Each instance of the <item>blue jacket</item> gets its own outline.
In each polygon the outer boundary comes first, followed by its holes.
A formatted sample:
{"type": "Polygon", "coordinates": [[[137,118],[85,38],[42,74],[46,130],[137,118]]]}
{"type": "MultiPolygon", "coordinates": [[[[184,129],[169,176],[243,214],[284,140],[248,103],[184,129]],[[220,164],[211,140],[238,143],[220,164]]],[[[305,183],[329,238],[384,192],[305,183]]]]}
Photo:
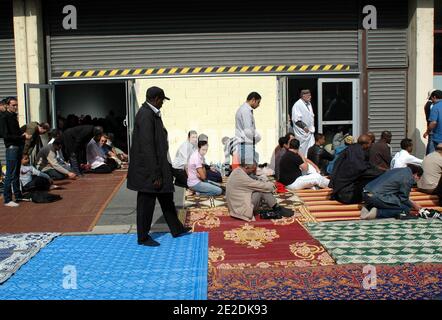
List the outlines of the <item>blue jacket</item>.
{"type": "Polygon", "coordinates": [[[407,167],[403,168],[397,168],[388,171],[366,185],[364,191],[372,193],[377,198],[385,203],[399,206],[404,203],[411,207],[411,203],[409,197],[411,189],[415,182],[410,168],[407,167]]]}

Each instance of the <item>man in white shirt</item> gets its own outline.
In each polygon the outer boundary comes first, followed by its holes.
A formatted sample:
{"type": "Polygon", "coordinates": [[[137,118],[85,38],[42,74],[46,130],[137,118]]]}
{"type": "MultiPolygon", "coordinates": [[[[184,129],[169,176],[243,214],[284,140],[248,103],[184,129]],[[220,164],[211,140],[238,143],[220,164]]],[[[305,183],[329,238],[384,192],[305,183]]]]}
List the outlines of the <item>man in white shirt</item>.
{"type": "Polygon", "coordinates": [[[258,155],[255,150],[255,146],[261,139],[261,135],[257,132],[253,112],[259,107],[261,100],[261,96],[256,92],[252,92],[248,95],[246,103],[242,104],[236,113],[235,118],[235,136],[238,142],[237,150],[240,163],[246,163],[251,164],[255,162],[259,163],[258,155]]]}
{"type": "Polygon", "coordinates": [[[401,151],[395,154],[395,155],[391,162],[391,169],[398,168],[403,168],[407,166],[407,164],[412,164],[420,166],[422,165],[423,160],[411,155],[411,153],[413,149],[413,143],[411,139],[407,138],[406,138],[401,141],[401,151]]]}
{"type": "Polygon", "coordinates": [[[177,150],[175,158],[172,164],[172,168],[173,168],[172,172],[175,179],[175,185],[187,188],[187,164],[190,157],[197,148],[198,139],[198,135],[196,131],[192,130],[188,134],[188,138],[177,150]]]}
{"type": "Polygon", "coordinates": [[[315,117],[312,106],[311,101],[311,93],[309,89],[303,89],[300,94],[300,98],[294,105],[292,109],[292,115],[293,127],[296,139],[300,141],[300,146],[299,151],[303,156],[307,156],[308,149],[315,144],[314,133],[315,133],[314,118],[315,117]]]}
{"type": "Polygon", "coordinates": [[[86,149],[87,157],[87,161],[90,166],[91,164],[91,173],[111,173],[116,167],[108,165],[106,161],[107,157],[102,148],[100,144],[100,140],[103,133],[99,133],[92,138],[88,144],[86,149]]]}

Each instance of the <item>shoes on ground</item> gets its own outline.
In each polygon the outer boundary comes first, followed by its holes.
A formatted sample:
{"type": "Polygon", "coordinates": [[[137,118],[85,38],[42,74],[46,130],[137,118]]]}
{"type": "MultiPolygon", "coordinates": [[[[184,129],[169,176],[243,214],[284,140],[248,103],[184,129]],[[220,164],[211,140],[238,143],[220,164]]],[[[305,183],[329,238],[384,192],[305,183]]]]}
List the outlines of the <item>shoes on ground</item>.
{"type": "Polygon", "coordinates": [[[274,211],[283,217],[292,217],[294,214],[293,210],[279,206],[276,206],[274,209],[274,211]]]}
{"type": "Polygon", "coordinates": [[[192,228],[190,227],[184,227],[182,232],[178,233],[179,234],[174,234],[172,235],[174,238],[189,234],[191,233],[192,228]]]}
{"type": "Polygon", "coordinates": [[[140,241],[139,239],[138,243],[139,245],[155,247],[156,246],[160,246],[160,243],[151,238],[151,236],[148,236],[147,239],[140,241]]]}
{"type": "Polygon", "coordinates": [[[9,202],[4,204],[4,206],[9,207],[19,207],[19,204],[13,201],[11,201],[9,202]]]}
{"type": "Polygon", "coordinates": [[[370,210],[368,210],[365,206],[363,207],[362,208],[360,214],[361,219],[364,220],[372,220],[376,219],[377,213],[377,208],[374,207],[370,210]]]}

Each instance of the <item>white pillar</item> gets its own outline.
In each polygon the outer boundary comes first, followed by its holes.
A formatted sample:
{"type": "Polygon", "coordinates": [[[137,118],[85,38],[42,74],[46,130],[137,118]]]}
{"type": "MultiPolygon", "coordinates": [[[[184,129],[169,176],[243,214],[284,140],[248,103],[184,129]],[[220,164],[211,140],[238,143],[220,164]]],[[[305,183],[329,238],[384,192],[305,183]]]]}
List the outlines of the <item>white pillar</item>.
{"type": "Polygon", "coordinates": [[[410,15],[408,32],[409,44],[408,98],[408,127],[407,134],[409,138],[413,139],[415,147],[413,152],[419,157],[425,156],[425,149],[427,142],[422,136],[426,129],[426,121],[423,107],[426,101],[428,91],[433,88],[433,47],[434,37],[433,33],[434,29],[434,0],[409,0],[409,15],[410,15]]]}
{"type": "MultiPolygon", "coordinates": [[[[25,98],[24,87],[24,83],[45,83],[44,44],[44,38],[42,22],[42,17],[41,0],[14,0],[13,5],[15,49],[16,63],[17,87],[17,94],[19,105],[19,119],[21,124],[25,122],[24,96],[25,98]]],[[[35,89],[30,96],[31,118],[34,121],[45,121],[46,105],[46,97],[45,93],[35,89]]]]}

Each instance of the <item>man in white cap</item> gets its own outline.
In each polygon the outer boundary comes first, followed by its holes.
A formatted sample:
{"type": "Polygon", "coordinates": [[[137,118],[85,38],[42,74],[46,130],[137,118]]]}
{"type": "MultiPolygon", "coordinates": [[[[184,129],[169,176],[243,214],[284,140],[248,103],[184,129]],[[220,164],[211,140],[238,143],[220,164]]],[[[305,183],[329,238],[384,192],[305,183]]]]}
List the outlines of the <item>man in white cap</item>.
{"type": "Polygon", "coordinates": [[[315,131],[314,120],[315,115],[314,114],[311,102],[311,93],[309,89],[303,89],[300,94],[300,98],[294,105],[292,109],[292,120],[294,125],[293,127],[296,138],[300,143],[299,153],[300,151],[303,156],[307,156],[308,149],[315,144],[315,140],[314,135],[315,131]]]}

